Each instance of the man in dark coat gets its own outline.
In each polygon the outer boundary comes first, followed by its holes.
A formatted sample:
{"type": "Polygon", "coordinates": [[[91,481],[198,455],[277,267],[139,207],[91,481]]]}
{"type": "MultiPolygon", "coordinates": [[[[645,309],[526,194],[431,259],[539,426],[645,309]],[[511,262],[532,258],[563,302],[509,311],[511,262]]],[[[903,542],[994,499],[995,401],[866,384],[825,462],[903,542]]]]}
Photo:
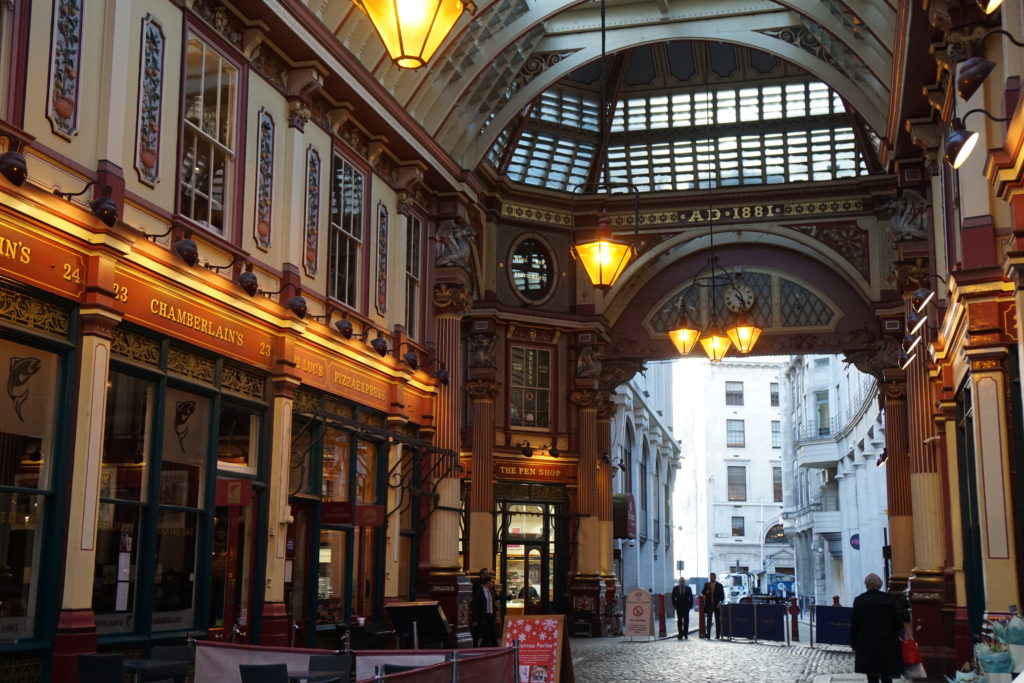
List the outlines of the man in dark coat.
{"type": "Polygon", "coordinates": [[[688,629],[690,612],[693,606],[693,594],[691,589],[685,582],[685,577],[680,577],[678,585],[673,588],[671,600],[676,612],[678,633],[678,639],[688,638],[688,629]]]}
{"type": "Polygon", "coordinates": [[[901,677],[904,668],[900,641],[901,619],[897,603],[889,594],[881,592],[882,580],[877,574],[869,573],[864,580],[866,591],[854,599],[850,630],[851,646],[855,651],[855,672],[867,674],[868,683],[891,683],[891,677],[901,677]]]}
{"type": "Polygon", "coordinates": [[[704,605],[705,623],[704,627],[705,637],[711,638],[711,622],[714,620],[717,639],[721,639],[721,605],[724,601],[724,589],[722,585],[716,581],[716,573],[712,572],[709,575],[709,580],[704,586],[702,590],[702,595],[704,599],[704,605]]]}
{"type": "Polygon", "coordinates": [[[494,647],[498,646],[495,628],[495,620],[497,615],[498,599],[493,587],[494,583],[494,576],[489,574],[481,580],[477,589],[474,593],[470,603],[470,619],[471,631],[474,635],[474,643],[480,647],[494,647]]]}

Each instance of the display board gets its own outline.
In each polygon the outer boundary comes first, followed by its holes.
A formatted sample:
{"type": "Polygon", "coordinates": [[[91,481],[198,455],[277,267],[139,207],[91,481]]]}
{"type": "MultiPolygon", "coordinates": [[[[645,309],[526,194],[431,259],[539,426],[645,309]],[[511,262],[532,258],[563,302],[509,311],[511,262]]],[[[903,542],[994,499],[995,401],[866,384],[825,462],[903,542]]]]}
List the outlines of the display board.
{"type": "Polygon", "coordinates": [[[850,645],[850,628],[852,613],[852,607],[837,607],[815,606],[815,642],[826,644],[833,644],[850,645]]]}
{"type": "Polygon", "coordinates": [[[519,669],[517,673],[517,683],[575,683],[574,675],[564,615],[506,615],[503,629],[502,646],[510,648],[515,640],[519,640],[519,669]]]}
{"type": "Polygon", "coordinates": [[[653,603],[651,593],[643,588],[636,588],[628,592],[626,599],[624,636],[628,638],[654,638],[653,603]]]}

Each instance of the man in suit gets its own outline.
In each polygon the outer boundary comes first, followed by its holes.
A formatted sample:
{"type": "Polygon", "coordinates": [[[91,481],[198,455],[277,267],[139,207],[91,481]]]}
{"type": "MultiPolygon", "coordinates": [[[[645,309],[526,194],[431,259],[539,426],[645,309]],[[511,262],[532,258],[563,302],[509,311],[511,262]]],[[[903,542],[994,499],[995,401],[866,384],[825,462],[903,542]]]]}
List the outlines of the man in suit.
{"type": "Polygon", "coordinates": [[[693,606],[693,594],[691,589],[685,582],[685,577],[680,577],[678,584],[673,589],[671,597],[672,604],[676,611],[678,634],[678,639],[688,638],[688,629],[690,612],[693,606]]]}
{"type": "Polygon", "coordinates": [[[497,615],[497,596],[494,590],[494,576],[489,574],[481,580],[479,586],[474,593],[470,603],[470,617],[471,631],[474,635],[474,642],[480,647],[498,647],[495,628],[495,619],[497,615]]]}
{"type": "Polygon", "coordinates": [[[893,677],[899,678],[904,670],[899,633],[903,625],[899,605],[890,595],[881,591],[882,581],[878,574],[870,573],[864,579],[866,591],[854,599],[850,630],[851,646],[855,652],[855,672],[867,674],[868,683],[890,683],[893,677]]]}
{"type": "Polygon", "coordinates": [[[714,619],[716,630],[716,638],[721,640],[721,605],[724,601],[724,589],[722,585],[716,581],[716,573],[712,572],[709,575],[709,580],[704,586],[702,590],[702,595],[704,599],[704,611],[706,619],[704,629],[707,638],[711,638],[711,623],[714,619]]]}

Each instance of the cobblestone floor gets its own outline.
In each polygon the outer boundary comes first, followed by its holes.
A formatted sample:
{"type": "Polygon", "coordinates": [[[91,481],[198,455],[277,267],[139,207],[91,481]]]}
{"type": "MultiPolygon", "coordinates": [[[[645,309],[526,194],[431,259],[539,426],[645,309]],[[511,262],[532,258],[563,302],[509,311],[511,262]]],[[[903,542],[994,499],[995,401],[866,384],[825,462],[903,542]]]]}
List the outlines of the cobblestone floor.
{"type": "Polygon", "coordinates": [[[849,648],[829,646],[782,645],[734,641],[698,639],[694,633],[688,640],[680,641],[674,638],[652,642],[627,642],[620,638],[587,639],[573,637],[571,644],[576,682],[581,683],[664,683],[678,681],[697,683],[793,683],[809,681],[820,675],[853,672],[853,655],[849,648]]]}

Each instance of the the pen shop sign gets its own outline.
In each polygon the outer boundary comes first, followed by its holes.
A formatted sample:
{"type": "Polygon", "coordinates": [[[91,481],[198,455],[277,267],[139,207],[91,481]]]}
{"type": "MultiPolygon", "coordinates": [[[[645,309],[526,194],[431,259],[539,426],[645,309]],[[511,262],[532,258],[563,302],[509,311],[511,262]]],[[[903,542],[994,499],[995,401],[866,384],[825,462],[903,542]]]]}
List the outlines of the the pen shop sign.
{"type": "Polygon", "coordinates": [[[497,480],[505,480],[553,483],[565,483],[568,479],[568,466],[556,463],[527,463],[511,461],[497,461],[494,466],[494,475],[497,480]]]}

